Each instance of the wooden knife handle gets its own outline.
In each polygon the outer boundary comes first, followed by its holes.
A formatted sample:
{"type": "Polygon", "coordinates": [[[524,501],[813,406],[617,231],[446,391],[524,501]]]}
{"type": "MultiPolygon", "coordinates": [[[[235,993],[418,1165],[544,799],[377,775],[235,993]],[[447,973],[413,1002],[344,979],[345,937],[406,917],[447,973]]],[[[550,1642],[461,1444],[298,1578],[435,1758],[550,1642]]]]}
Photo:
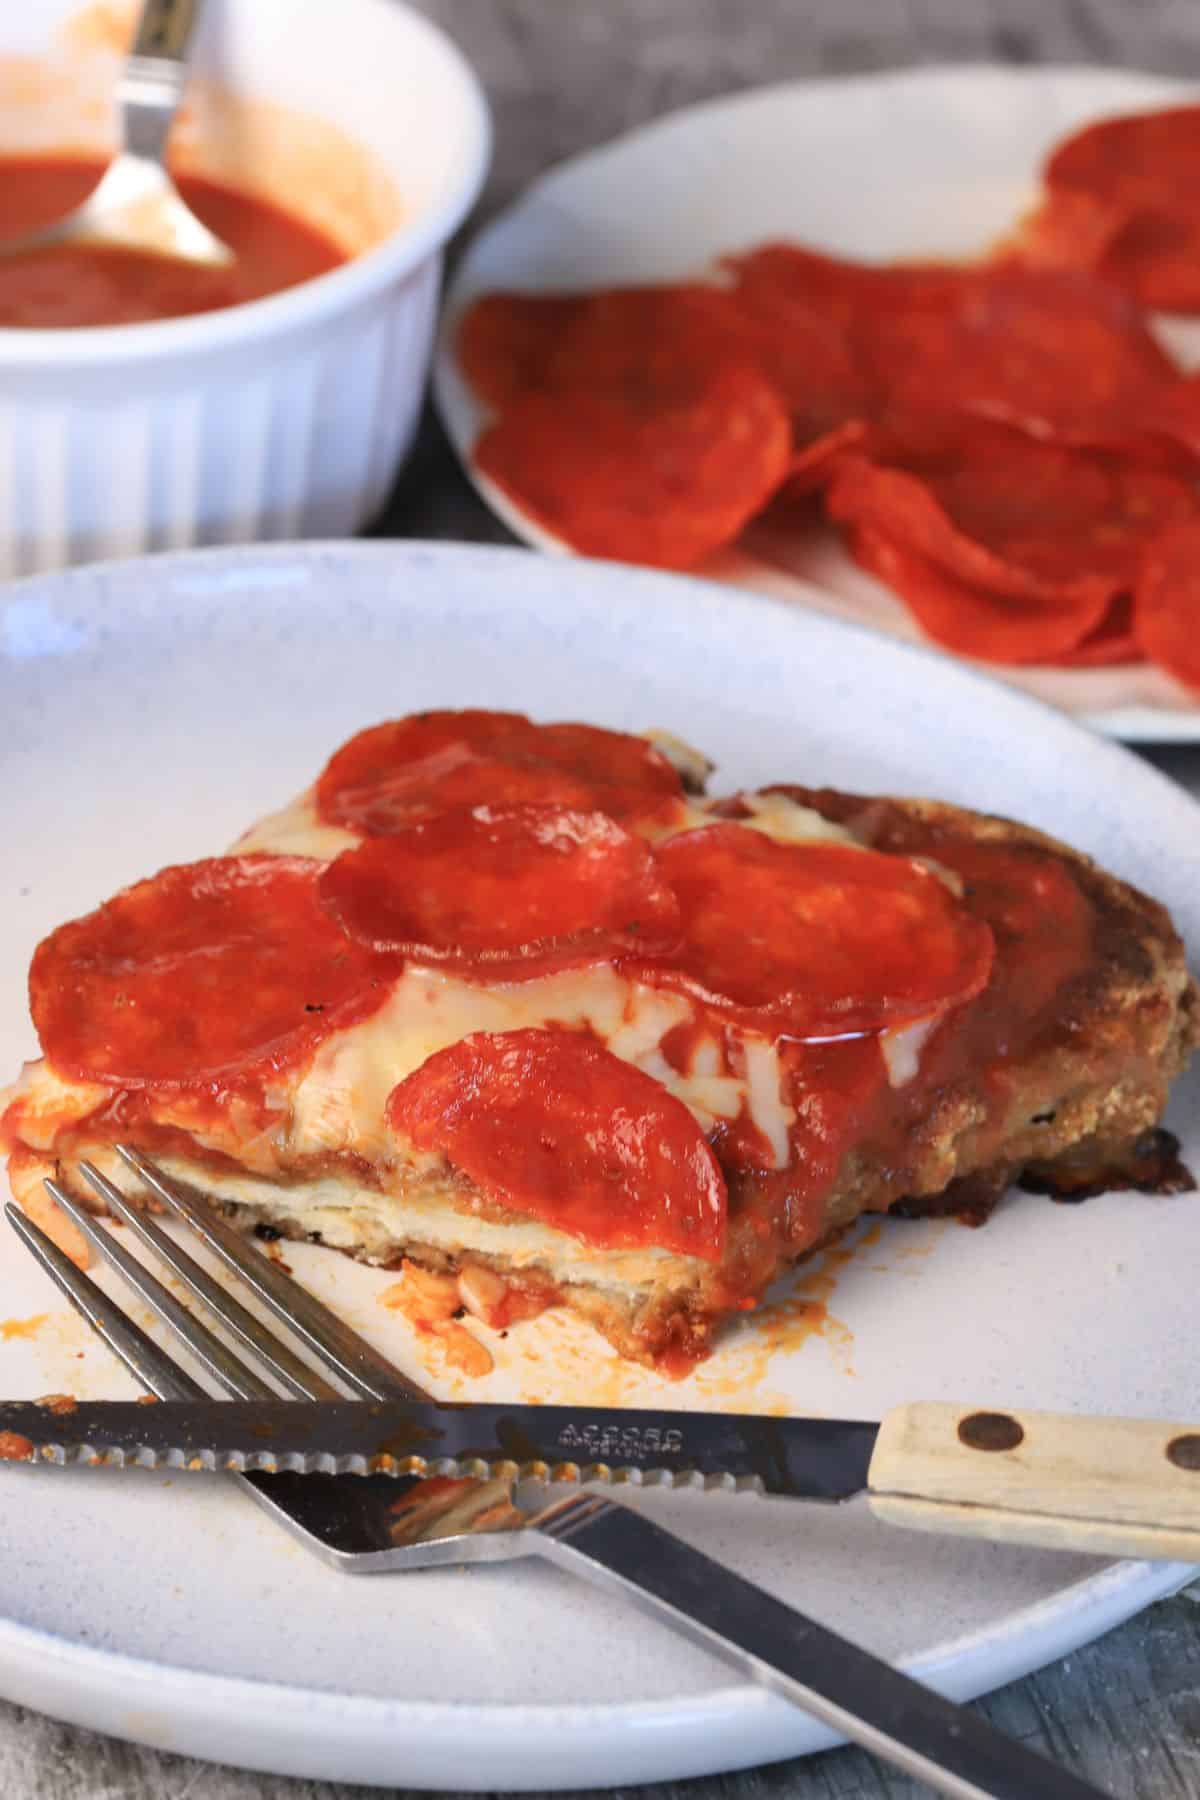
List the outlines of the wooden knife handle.
{"type": "Polygon", "coordinates": [[[931,1403],[898,1407],[883,1420],[869,1469],[869,1501],[877,1517],[903,1527],[1105,1555],[1200,1563],[1200,1425],[1067,1415],[1025,1410],[986,1411],[958,1405],[931,1403]]]}

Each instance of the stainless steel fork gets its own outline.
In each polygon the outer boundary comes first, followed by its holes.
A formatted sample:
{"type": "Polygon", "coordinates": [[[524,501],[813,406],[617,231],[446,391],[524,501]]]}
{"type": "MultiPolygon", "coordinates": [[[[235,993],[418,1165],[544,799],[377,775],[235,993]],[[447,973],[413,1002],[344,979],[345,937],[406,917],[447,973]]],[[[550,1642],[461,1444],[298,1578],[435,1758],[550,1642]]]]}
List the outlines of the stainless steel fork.
{"type": "MultiPolygon", "coordinates": [[[[993,1730],[979,1715],[951,1703],[707,1557],[641,1514],[587,1491],[551,1505],[529,1503],[506,1482],[346,1476],[249,1474],[234,1476],[286,1527],[341,1571],[371,1574],[541,1555],[597,1584],[617,1591],[862,1746],[957,1800],[1097,1800],[1099,1791],[993,1730]]],[[[325,1365],[321,1374],[234,1297],[96,1168],[84,1161],[79,1171],[105,1205],[264,1369],[255,1368],[197,1317],[58,1183],[46,1181],[47,1191],[89,1242],[193,1354],[225,1396],[329,1399],[343,1391],[376,1399],[427,1398],[421,1390],[230,1225],[198,1190],[172,1179],[139,1152],[118,1145],[123,1161],[165,1209],[186,1225],[325,1365]]],[[[180,1367],[36,1226],[11,1204],[5,1210],[14,1229],[79,1312],[151,1393],[163,1399],[206,1398],[205,1389],[180,1367]]]]}

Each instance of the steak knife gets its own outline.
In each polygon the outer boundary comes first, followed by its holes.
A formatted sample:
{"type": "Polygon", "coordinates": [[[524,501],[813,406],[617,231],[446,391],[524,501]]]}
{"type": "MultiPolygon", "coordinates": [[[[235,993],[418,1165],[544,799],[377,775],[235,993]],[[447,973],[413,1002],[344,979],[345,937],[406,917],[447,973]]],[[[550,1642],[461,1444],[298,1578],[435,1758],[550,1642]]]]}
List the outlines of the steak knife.
{"type": "Polygon", "coordinates": [[[986,1411],[940,1403],[901,1406],[877,1423],[734,1414],[547,1406],[351,1401],[250,1401],[78,1402],[62,1397],[45,1402],[0,1402],[0,1459],[60,1465],[122,1466],[298,1475],[339,1474],[697,1486],[830,1502],[865,1494],[875,1515],[897,1525],[1098,1554],[1200,1562],[1200,1426],[1154,1421],[1080,1417],[1033,1411],[986,1411]]]}
{"type": "Polygon", "coordinates": [[[925,1529],[955,1529],[1094,1549],[1099,1541],[1162,1556],[1200,1555],[1200,1431],[1144,1421],[1080,1420],[1042,1413],[987,1413],[944,1405],[901,1408],[881,1424],[702,1413],[432,1403],[169,1400],[94,1404],[60,1396],[42,1402],[0,1403],[0,1459],[39,1466],[144,1467],[237,1472],[276,1518],[346,1573],[387,1572],[539,1555],[618,1592],[814,1716],[954,1800],[1104,1800],[1098,1790],[713,1560],[651,1520],[588,1491],[527,1514],[517,1505],[516,1477],[706,1486],[833,1502],[864,1490],[881,1516],[925,1529]]]}

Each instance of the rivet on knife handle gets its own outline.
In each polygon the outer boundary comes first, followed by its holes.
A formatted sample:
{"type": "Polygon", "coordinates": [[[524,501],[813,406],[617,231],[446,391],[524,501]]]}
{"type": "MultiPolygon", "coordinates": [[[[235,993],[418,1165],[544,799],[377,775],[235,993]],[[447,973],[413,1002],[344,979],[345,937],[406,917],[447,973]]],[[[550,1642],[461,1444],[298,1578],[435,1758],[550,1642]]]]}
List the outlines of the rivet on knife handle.
{"type": "Polygon", "coordinates": [[[1200,1562],[1200,1425],[1159,1421],[1077,1416],[1021,1409],[992,1411],[934,1403],[905,1406],[888,1414],[883,1421],[869,1468],[870,1503],[877,1517],[897,1526],[1095,1554],[1200,1562]]]}

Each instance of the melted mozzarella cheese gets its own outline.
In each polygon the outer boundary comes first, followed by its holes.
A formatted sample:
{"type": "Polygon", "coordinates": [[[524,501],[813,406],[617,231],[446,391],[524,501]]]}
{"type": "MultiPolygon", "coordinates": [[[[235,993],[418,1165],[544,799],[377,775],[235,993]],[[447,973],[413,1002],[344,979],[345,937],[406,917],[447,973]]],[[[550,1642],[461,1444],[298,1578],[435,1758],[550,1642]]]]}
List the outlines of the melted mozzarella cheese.
{"type": "MultiPolygon", "coordinates": [[[[375,1160],[392,1144],[382,1116],[390,1089],[436,1052],[477,1031],[497,1032],[549,1025],[591,1030],[612,1053],[655,1078],[687,1106],[705,1132],[746,1110],[782,1168],[789,1159],[789,1132],[795,1116],[781,1094],[781,1072],[775,1047],[765,1039],[746,1039],[739,1073],[730,1073],[723,1044],[716,1034],[699,1038],[686,1073],[673,1069],[661,1052],[662,1041],[675,1026],[691,1022],[694,1013],[686,998],[628,980],[607,966],[597,965],[518,983],[480,985],[437,971],[411,966],[400,976],[383,1008],[364,1023],[326,1039],[292,1096],[288,1147],[297,1154],[344,1148],[375,1160]]],[[[233,848],[331,858],[360,840],[355,834],[319,821],[312,789],[251,829],[233,848]]],[[[753,816],[739,823],[783,843],[819,841],[859,845],[848,831],[782,795],[747,795],[753,816]]],[[[682,801],[670,824],[654,833],[663,838],[714,823],[704,801],[682,801]]]]}
{"type": "Polygon", "coordinates": [[[685,740],[666,730],[652,728],[641,734],[676,769],[685,785],[697,792],[702,792],[715,766],[711,760],[685,740]]]}
{"type": "Polygon", "coordinates": [[[317,814],[314,789],[310,788],[286,806],[258,821],[233,844],[230,854],[256,853],[308,856],[329,862],[362,841],[360,835],[345,828],[324,823],[317,814]]]}
{"type": "MultiPolygon", "coordinates": [[[[698,1276],[706,1265],[698,1259],[648,1246],[636,1249],[596,1249],[545,1222],[510,1220],[500,1223],[456,1207],[451,1183],[427,1177],[396,1196],[363,1187],[338,1174],[285,1184],[246,1174],[221,1171],[220,1175],[171,1152],[155,1159],[169,1176],[261,1213],[266,1221],[291,1224],[304,1235],[317,1234],[326,1245],[355,1253],[369,1261],[394,1265],[405,1249],[430,1247],[456,1257],[464,1253],[501,1259],[511,1270],[536,1269],[565,1284],[574,1282],[624,1293],[650,1287],[668,1275],[676,1283],[683,1271],[694,1270],[698,1276]]],[[[99,1145],[81,1152],[115,1182],[128,1173],[109,1145],[99,1145]]]]}
{"type": "Polygon", "coordinates": [[[943,1015],[939,1012],[908,1025],[880,1033],[879,1043],[891,1086],[897,1088],[907,1085],[918,1074],[921,1054],[930,1034],[943,1015]]]}
{"type": "Polygon", "coordinates": [[[806,807],[781,794],[770,793],[752,794],[740,797],[753,815],[740,823],[782,843],[797,844],[809,842],[833,843],[856,849],[865,848],[847,828],[827,819],[814,809],[806,807]]]}
{"type": "MultiPolygon", "coordinates": [[[[411,966],[397,978],[384,1005],[367,1019],[326,1037],[294,1080],[279,1076],[267,1097],[277,1112],[264,1128],[223,1113],[214,1133],[186,1102],[162,1095],[154,1116],[189,1132],[197,1141],[269,1173],[281,1154],[285,1160],[327,1152],[353,1152],[373,1162],[394,1159],[398,1146],[384,1119],[385,1105],[392,1088],[431,1056],[474,1032],[500,1032],[548,1026],[588,1030],[615,1055],[650,1075],[687,1106],[704,1133],[747,1110],[782,1167],[788,1160],[788,1132],[793,1116],[781,1095],[781,1073],[776,1047],[768,1040],[724,1031],[718,1021],[696,1033],[687,1069],[675,1069],[662,1052],[663,1041],[676,1027],[696,1024],[696,1010],[687,997],[630,980],[602,963],[517,983],[478,985],[443,972],[411,966]]],[[[45,1060],[29,1065],[8,1093],[15,1136],[32,1148],[51,1150],[61,1128],[88,1116],[111,1097],[109,1088],[63,1079],[45,1060]]],[[[408,1154],[411,1165],[433,1167],[438,1159],[408,1154]]]]}
{"type": "Polygon", "coordinates": [[[783,844],[833,843],[856,849],[865,848],[846,828],[826,819],[819,813],[779,794],[743,794],[738,796],[752,816],[738,819],[725,819],[713,813],[714,802],[690,799],[680,802],[673,811],[668,822],[649,821],[642,828],[645,835],[657,842],[715,824],[731,824],[756,831],[783,844]]]}
{"type": "Polygon", "coordinates": [[[746,1107],[752,1123],[771,1146],[775,1168],[783,1168],[789,1160],[789,1132],[796,1115],[785,1103],[781,1090],[781,1069],[775,1045],[766,1039],[746,1037],[742,1047],[746,1079],[746,1107]]]}
{"type": "Polygon", "coordinates": [[[49,1150],[64,1122],[71,1123],[97,1110],[111,1098],[111,1090],[104,1086],[62,1077],[43,1060],[25,1063],[18,1079],[6,1088],[0,1088],[0,1118],[12,1107],[21,1141],[33,1150],[49,1150]]]}
{"type": "MultiPolygon", "coordinates": [[[[711,802],[687,798],[675,805],[666,824],[661,819],[645,821],[639,829],[654,842],[717,823],[734,823],[787,844],[811,842],[835,843],[858,849],[864,848],[850,831],[781,794],[747,794],[741,797],[753,816],[735,821],[715,819],[711,802]]],[[[322,822],[315,807],[315,791],[310,788],[284,807],[258,821],[231,846],[233,855],[252,852],[309,856],[328,861],[362,841],[360,834],[322,822]]]]}
{"type": "Polygon", "coordinates": [[[745,1074],[725,1072],[726,1057],[719,1029],[701,1036],[690,1067],[683,1073],[670,1065],[660,1050],[663,1040],[675,1027],[693,1022],[695,1014],[687,998],[632,981],[605,965],[594,965],[516,983],[478,985],[439,971],[410,966],[397,980],[385,1005],[366,1021],[326,1038],[292,1094],[288,1148],[296,1154],[344,1148],[374,1160],[396,1147],[383,1115],[390,1089],[434,1054],[473,1032],[499,1032],[546,1026],[591,1030],[611,1052],[655,1078],[687,1107],[705,1132],[747,1107],[782,1167],[788,1159],[788,1130],[792,1117],[780,1094],[780,1072],[776,1047],[765,1039],[753,1039],[753,1055],[745,1055],[745,1074]]]}

